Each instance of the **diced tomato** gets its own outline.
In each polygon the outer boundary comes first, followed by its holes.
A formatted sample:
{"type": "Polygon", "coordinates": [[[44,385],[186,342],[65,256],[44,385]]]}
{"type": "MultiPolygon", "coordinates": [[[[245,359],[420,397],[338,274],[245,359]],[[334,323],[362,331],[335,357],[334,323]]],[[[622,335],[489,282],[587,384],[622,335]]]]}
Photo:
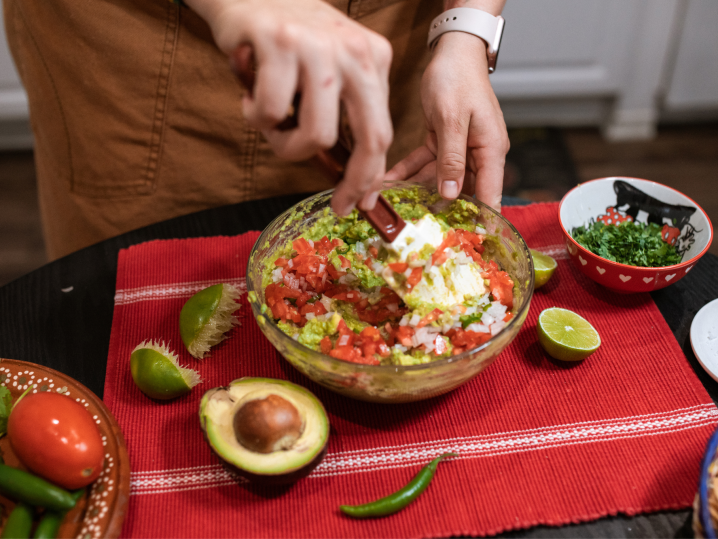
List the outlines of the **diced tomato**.
{"type": "Polygon", "coordinates": [[[513,307],[513,282],[509,275],[505,272],[500,270],[493,260],[489,262],[488,267],[482,276],[489,279],[489,287],[494,300],[499,302],[510,309],[513,307]]]}
{"type": "Polygon", "coordinates": [[[351,263],[347,258],[342,255],[339,255],[338,257],[340,260],[342,269],[343,268],[347,268],[351,267],[351,263]]]}
{"type": "Polygon", "coordinates": [[[324,354],[329,354],[332,349],[332,344],[331,340],[328,336],[324,336],[320,342],[320,351],[324,354]]]}
{"type": "Polygon", "coordinates": [[[504,318],[503,319],[504,322],[508,322],[509,321],[513,318],[513,314],[511,312],[507,312],[504,318]]]}
{"type": "Polygon", "coordinates": [[[308,303],[302,306],[299,313],[305,316],[309,313],[313,313],[316,317],[326,313],[327,311],[323,304],[318,301],[316,303],[310,304],[308,303]]]}
{"type": "Polygon", "coordinates": [[[388,265],[389,268],[393,271],[397,273],[401,273],[405,272],[408,268],[408,263],[398,262],[397,263],[393,263],[388,265]]]}
{"type": "Polygon", "coordinates": [[[333,245],[336,247],[340,247],[344,245],[344,241],[339,238],[335,238],[331,240],[332,245],[333,245]]]}
{"type": "Polygon", "coordinates": [[[410,289],[417,285],[421,280],[423,271],[424,270],[420,267],[413,269],[410,275],[407,279],[407,287],[410,289]]]}
{"type": "Polygon", "coordinates": [[[368,249],[369,254],[374,258],[378,258],[378,251],[376,247],[372,246],[371,245],[368,249]]]}
{"type": "Polygon", "coordinates": [[[406,347],[411,347],[412,343],[411,338],[415,333],[414,329],[409,326],[399,326],[396,331],[395,336],[396,340],[401,344],[406,347]]]}
{"type": "Polygon", "coordinates": [[[299,238],[294,240],[292,244],[294,250],[299,254],[309,254],[314,252],[314,250],[305,238],[299,238]]]}
{"type": "Polygon", "coordinates": [[[346,292],[341,292],[333,296],[333,299],[345,301],[351,303],[357,303],[363,299],[358,291],[348,291],[346,292]]]}
{"type": "Polygon", "coordinates": [[[305,292],[300,294],[296,301],[296,305],[298,308],[302,308],[307,302],[307,301],[313,297],[313,295],[305,292]]]}
{"type": "Polygon", "coordinates": [[[446,334],[454,347],[454,353],[460,353],[456,351],[461,349],[461,351],[479,346],[488,341],[491,337],[491,333],[479,333],[477,332],[464,330],[460,328],[453,328],[446,334]]]}
{"type": "Polygon", "coordinates": [[[329,240],[327,236],[325,236],[315,243],[315,247],[319,255],[327,256],[336,246],[329,240]]]}
{"type": "Polygon", "coordinates": [[[422,318],[417,325],[417,329],[425,326],[438,319],[444,312],[437,308],[433,310],[433,311],[422,318]]]}
{"type": "Polygon", "coordinates": [[[280,257],[275,260],[275,265],[279,267],[283,267],[287,265],[288,261],[286,258],[280,257]]]}
{"type": "Polygon", "coordinates": [[[438,266],[444,263],[448,258],[448,254],[444,251],[448,248],[460,245],[459,244],[459,240],[454,229],[449,229],[446,237],[440,245],[432,255],[432,264],[438,266]]]}
{"type": "Polygon", "coordinates": [[[338,280],[341,276],[346,275],[346,272],[342,271],[336,269],[332,263],[328,263],[326,268],[330,276],[333,280],[338,280]]]}

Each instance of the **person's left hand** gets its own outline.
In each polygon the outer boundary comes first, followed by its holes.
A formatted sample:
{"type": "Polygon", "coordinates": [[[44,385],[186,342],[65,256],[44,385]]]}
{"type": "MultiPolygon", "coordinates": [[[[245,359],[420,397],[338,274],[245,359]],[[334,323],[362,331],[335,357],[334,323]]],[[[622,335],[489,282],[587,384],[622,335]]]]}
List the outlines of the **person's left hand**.
{"type": "Polygon", "coordinates": [[[443,198],[454,199],[463,191],[474,195],[480,200],[496,209],[500,208],[505,158],[509,148],[509,141],[501,110],[489,81],[485,42],[476,36],[461,32],[447,32],[439,38],[433,57],[422,78],[421,93],[428,133],[425,145],[418,148],[394,166],[385,176],[385,181],[410,180],[426,183],[437,181],[437,186],[443,198]]]}

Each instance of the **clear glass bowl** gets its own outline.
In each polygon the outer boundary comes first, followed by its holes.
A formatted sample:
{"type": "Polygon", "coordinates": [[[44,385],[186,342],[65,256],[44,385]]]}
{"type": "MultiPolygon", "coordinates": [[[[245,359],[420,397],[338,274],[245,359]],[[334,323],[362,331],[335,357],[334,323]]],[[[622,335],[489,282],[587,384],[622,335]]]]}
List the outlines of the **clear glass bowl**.
{"type": "MultiPolygon", "coordinates": [[[[267,268],[279,251],[313,225],[331,202],[332,189],[313,196],[299,203],[276,218],[262,233],[255,244],[250,255],[247,272],[247,289],[256,294],[256,301],[250,301],[254,316],[265,335],[287,361],[309,378],[329,389],[346,396],[364,401],[394,403],[410,402],[430,398],[452,390],[476,376],[489,366],[515,337],[526,319],[534,287],[534,271],[529,249],[522,237],[506,219],[493,209],[470,197],[461,196],[475,204],[482,210],[476,222],[498,239],[500,245],[491,256],[501,268],[509,273],[516,284],[513,317],[503,330],[482,345],[446,359],[424,364],[407,366],[383,365],[375,366],[351,363],[328,356],[304,346],[280,330],[271,318],[260,312],[264,301],[262,278],[267,268]]],[[[418,186],[428,197],[437,191],[418,186]]],[[[405,183],[385,187],[413,187],[417,185],[405,183]]]]}

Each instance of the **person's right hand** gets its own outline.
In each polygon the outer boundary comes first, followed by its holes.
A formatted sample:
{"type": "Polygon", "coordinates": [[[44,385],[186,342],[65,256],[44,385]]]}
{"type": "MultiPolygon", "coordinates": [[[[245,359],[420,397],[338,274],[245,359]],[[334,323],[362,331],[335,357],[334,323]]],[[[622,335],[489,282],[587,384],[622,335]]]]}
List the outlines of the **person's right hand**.
{"type": "Polygon", "coordinates": [[[392,54],[391,46],[385,38],[361,25],[321,0],[186,0],[187,4],[208,22],[219,48],[232,59],[239,46],[249,44],[253,48],[257,69],[255,86],[251,95],[243,98],[244,114],[249,124],[262,132],[278,156],[290,160],[306,160],[321,150],[331,148],[337,140],[340,115],[340,102],[344,104],[354,141],[353,151],[343,180],[337,187],[331,204],[340,215],[346,215],[358,202],[363,209],[372,209],[386,169],[386,153],[393,136],[388,104],[388,77],[392,54]],[[285,132],[275,128],[286,117],[296,92],[301,94],[297,128],[285,132]]]}

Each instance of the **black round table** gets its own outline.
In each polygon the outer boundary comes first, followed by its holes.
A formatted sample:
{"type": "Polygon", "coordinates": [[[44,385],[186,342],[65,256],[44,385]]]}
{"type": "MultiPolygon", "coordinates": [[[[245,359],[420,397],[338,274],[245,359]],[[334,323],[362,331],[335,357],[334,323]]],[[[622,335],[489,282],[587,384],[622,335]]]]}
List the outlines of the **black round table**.
{"type": "MultiPolygon", "coordinates": [[[[250,230],[262,230],[279,214],[307,196],[300,194],[231,205],[195,213],[139,229],[96,244],[48,264],[0,288],[0,357],[23,360],[51,367],[74,378],[102,397],[114,304],[115,282],[119,250],[148,240],[240,234],[250,230]]],[[[690,325],[699,308],[718,296],[718,257],[706,254],[688,275],[673,285],[651,294],[694,370],[714,401],[718,398],[718,383],[708,376],[695,358],[689,339],[690,325]]],[[[506,537],[692,537],[690,509],[630,517],[620,516],[603,518],[593,522],[556,528],[542,526],[505,534],[506,537]]],[[[505,197],[503,203],[507,205],[528,203],[519,199],[505,197]]]]}

